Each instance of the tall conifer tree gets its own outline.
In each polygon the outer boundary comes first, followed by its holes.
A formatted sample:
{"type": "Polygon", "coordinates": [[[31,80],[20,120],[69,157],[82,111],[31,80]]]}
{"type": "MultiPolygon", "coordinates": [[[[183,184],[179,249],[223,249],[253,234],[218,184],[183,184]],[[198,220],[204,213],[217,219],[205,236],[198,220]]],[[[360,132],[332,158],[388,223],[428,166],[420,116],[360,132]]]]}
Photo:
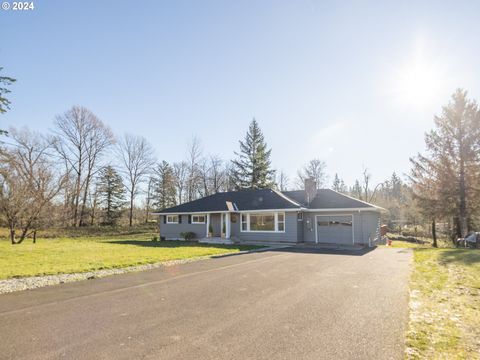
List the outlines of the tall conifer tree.
{"type": "Polygon", "coordinates": [[[232,160],[232,170],[231,174],[233,183],[236,190],[247,189],[253,189],[272,188],[274,184],[274,176],[275,172],[271,168],[271,162],[270,157],[271,153],[271,149],[267,149],[267,145],[262,132],[255,117],[251,122],[244,141],[239,141],[240,145],[240,153],[234,152],[238,159],[232,160]]]}
{"type": "Polygon", "coordinates": [[[413,166],[410,178],[413,182],[415,194],[419,202],[419,206],[433,218],[444,217],[453,218],[456,228],[456,235],[462,237],[466,236],[471,228],[474,217],[480,210],[478,203],[480,192],[478,186],[480,170],[480,111],[476,102],[467,98],[467,92],[460,89],[453,94],[451,102],[443,108],[442,114],[434,118],[435,128],[426,134],[425,141],[427,149],[426,154],[419,154],[411,160],[413,166]],[[433,202],[440,206],[432,206],[433,202]]]}
{"type": "Polygon", "coordinates": [[[155,171],[155,179],[153,205],[157,210],[162,210],[176,205],[176,195],[175,180],[174,171],[171,165],[167,161],[162,161],[157,167],[155,171]]]}
{"type": "Polygon", "coordinates": [[[110,166],[106,166],[102,171],[99,177],[98,185],[98,189],[103,210],[104,210],[104,216],[103,223],[106,225],[115,225],[120,217],[122,213],[125,202],[125,197],[126,191],[123,183],[122,178],[114,168],[110,166]]]}

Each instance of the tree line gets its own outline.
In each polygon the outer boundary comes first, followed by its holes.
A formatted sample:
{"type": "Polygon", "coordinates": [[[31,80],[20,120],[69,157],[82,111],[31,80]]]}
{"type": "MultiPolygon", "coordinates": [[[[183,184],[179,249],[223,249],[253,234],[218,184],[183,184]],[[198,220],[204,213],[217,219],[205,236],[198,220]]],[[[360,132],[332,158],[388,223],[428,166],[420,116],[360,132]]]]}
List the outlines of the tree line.
{"type": "MultiPolygon", "coordinates": [[[[239,150],[232,161],[226,161],[217,155],[204,155],[200,141],[194,137],[188,145],[185,159],[178,162],[157,161],[153,148],[144,137],[128,134],[117,138],[108,126],[92,112],[84,107],[76,106],[55,118],[52,131],[45,135],[26,129],[9,128],[9,134],[0,145],[0,210],[3,220],[10,230],[11,243],[19,243],[39,229],[53,226],[64,227],[76,227],[98,225],[116,225],[123,219],[131,227],[134,223],[149,222],[149,213],[220,192],[246,189],[275,188],[283,191],[294,188],[302,189],[305,178],[313,178],[320,187],[325,187],[327,179],[325,162],[314,158],[298,171],[295,185],[290,188],[287,176],[282,172],[278,173],[271,167],[270,154],[264,136],[256,120],[252,120],[244,140],[239,141],[239,150]]],[[[343,182],[336,176],[333,187],[339,192],[347,192],[343,182]]],[[[364,190],[368,193],[368,182],[364,190]]]]}
{"type": "MultiPolygon", "coordinates": [[[[425,135],[426,151],[411,158],[412,167],[405,181],[395,173],[387,180],[374,184],[367,168],[352,186],[347,186],[337,173],[330,183],[325,162],[318,158],[311,159],[299,169],[293,181],[283,170],[275,170],[271,163],[271,151],[257,121],[253,119],[244,138],[239,141],[239,149],[230,161],[214,154],[205,154],[199,139],[194,137],[188,144],[185,158],[177,163],[157,159],[153,148],[144,137],[128,134],[117,137],[107,125],[86,107],[75,106],[55,118],[52,132],[42,134],[26,129],[1,129],[0,156],[0,217],[2,224],[9,226],[11,243],[19,243],[38,229],[54,226],[71,227],[98,225],[116,225],[123,221],[131,226],[135,223],[150,222],[149,213],[220,192],[245,189],[274,188],[281,191],[303,189],[305,179],[313,178],[319,188],[330,188],[344,194],[385,207],[388,211],[384,218],[392,227],[396,224],[428,223],[436,241],[436,224],[441,221],[452,239],[465,236],[480,225],[479,177],[480,173],[480,110],[475,100],[468,99],[466,90],[456,90],[451,101],[434,120],[435,127],[425,135]]],[[[9,110],[8,89],[16,80],[7,76],[0,76],[0,115],[9,110]]]]}

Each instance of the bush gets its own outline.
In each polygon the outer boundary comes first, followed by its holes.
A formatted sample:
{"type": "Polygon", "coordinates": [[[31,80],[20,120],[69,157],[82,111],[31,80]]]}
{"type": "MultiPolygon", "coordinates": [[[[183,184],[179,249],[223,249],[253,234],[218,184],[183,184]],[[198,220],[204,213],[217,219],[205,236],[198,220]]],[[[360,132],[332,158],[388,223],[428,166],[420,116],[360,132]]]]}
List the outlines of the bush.
{"type": "Polygon", "coordinates": [[[196,235],[194,232],[188,231],[190,232],[183,232],[180,234],[184,239],[184,240],[188,241],[193,239],[197,236],[196,235]]]}
{"type": "Polygon", "coordinates": [[[160,241],[165,241],[166,239],[166,237],[164,236],[160,236],[160,241]]]}
{"type": "Polygon", "coordinates": [[[158,236],[153,236],[151,241],[153,242],[157,242],[158,240],[158,236]]]}

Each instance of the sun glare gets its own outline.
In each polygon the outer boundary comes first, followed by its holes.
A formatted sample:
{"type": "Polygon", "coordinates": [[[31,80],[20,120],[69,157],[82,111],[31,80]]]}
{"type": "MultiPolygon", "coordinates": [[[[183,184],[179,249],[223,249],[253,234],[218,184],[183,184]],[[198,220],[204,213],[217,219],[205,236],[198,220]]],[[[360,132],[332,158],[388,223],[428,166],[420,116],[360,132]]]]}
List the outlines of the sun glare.
{"type": "Polygon", "coordinates": [[[394,91],[398,100],[407,105],[414,106],[422,106],[430,104],[441,89],[443,81],[442,68],[434,61],[430,59],[420,50],[413,57],[398,67],[394,73],[394,91]]]}

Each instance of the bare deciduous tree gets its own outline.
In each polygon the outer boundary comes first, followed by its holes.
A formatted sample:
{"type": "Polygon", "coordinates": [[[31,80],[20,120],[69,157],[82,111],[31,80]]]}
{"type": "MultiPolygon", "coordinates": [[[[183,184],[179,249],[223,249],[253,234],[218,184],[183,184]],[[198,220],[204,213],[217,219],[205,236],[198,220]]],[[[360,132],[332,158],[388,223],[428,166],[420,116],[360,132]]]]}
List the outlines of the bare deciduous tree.
{"type": "Polygon", "coordinates": [[[316,183],[317,188],[321,188],[325,186],[327,181],[326,166],[325,162],[317,158],[309,161],[303,168],[298,171],[297,176],[297,187],[303,190],[305,181],[308,178],[312,178],[316,183]]]}
{"type": "Polygon", "coordinates": [[[89,110],[83,107],[75,106],[62,115],[57,116],[55,123],[55,130],[56,134],[55,143],[55,148],[62,159],[65,165],[67,173],[72,173],[74,177],[74,183],[72,191],[71,203],[72,211],[72,225],[78,226],[83,224],[84,217],[86,210],[87,199],[90,185],[93,177],[100,168],[99,163],[106,150],[114,141],[114,136],[110,129],[95,115],[89,110]]]}
{"type": "Polygon", "coordinates": [[[173,166],[174,179],[176,192],[176,200],[177,204],[181,204],[186,200],[185,191],[187,187],[188,171],[188,164],[184,161],[176,163],[174,163],[173,166]]]}
{"type": "Polygon", "coordinates": [[[277,186],[280,191],[286,191],[288,190],[289,182],[289,178],[287,174],[282,170],[281,171],[277,173],[277,186]]]}
{"type": "Polygon", "coordinates": [[[152,200],[153,196],[155,179],[153,176],[149,176],[147,184],[146,194],[145,203],[145,223],[148,224],[152,200]]]}
{"type": "Polygon", "coordinates": [[[14,144],[0,150],[0,209],[9,227],[11,243],[16,244],[20,243],[29,235],[29,231],[35,232],[42,224],[42,220],[48,217],[46,211],[54,198],[60,191],[66,176],[57,176],[51,156],[48,151],[52,149],[52,143],[39,134],[26,130],[18,131],[11,128],[10,133],[14,144]],[[16,232],[18,228],[21,232],[17,241],[16,232]]]}
{"type": "Polygon", "coordinates": [[[133,217],[134,201],[140,190],[139,185],[147,179],[149,174],[153,173],[153,168],[155,163],[154,150],[144,137],[126,134],[120,142],[118,148],[123,172],[126,178],[126,185],[129,197],[129,226],[132,226],[133,222],[133,217]]]}
{"type": "Polygon", "coordinates": [[[368,170],[369,169],[364,167],[362,174],[363,178],[361,183],[357,179],[354,186],[351,190],[351,195],[363,201],[370,202],[374,202],[377,191],[379,187],[383,186],[384,182],[378,183],[372,190],[370,187],[371,179],[371,175],[368,170]]]}
{"type": "Polygon", "coordinates": [[[223,168],[224,162],[218,155],[211,155],[210,158],[210,171],[211,189],[211,193],[217,193],[221,191],[224,184],[226,176],[224,166],[223,168]]]}
{"type": "Polygon", "coordinates": [[[226,179],[225,171],[223,166],[224,162],[219,156],[215,155],[211,155],[208,159],[204,158],[201,162],[199,169],[202,186],[201,196],[206,196],[220,192],[224,186],[224,183],[226,179]]]}
{"type": "Polygon", "coordinates": [[[198,196],[200,181],[201,178],[200,173],[200,162],[202,155],[201,142],[197,137],[193,137],[188,146],[188,158],[187,162],[188,166],[187,194],[188,201],[195,200],[198,196]]]}

